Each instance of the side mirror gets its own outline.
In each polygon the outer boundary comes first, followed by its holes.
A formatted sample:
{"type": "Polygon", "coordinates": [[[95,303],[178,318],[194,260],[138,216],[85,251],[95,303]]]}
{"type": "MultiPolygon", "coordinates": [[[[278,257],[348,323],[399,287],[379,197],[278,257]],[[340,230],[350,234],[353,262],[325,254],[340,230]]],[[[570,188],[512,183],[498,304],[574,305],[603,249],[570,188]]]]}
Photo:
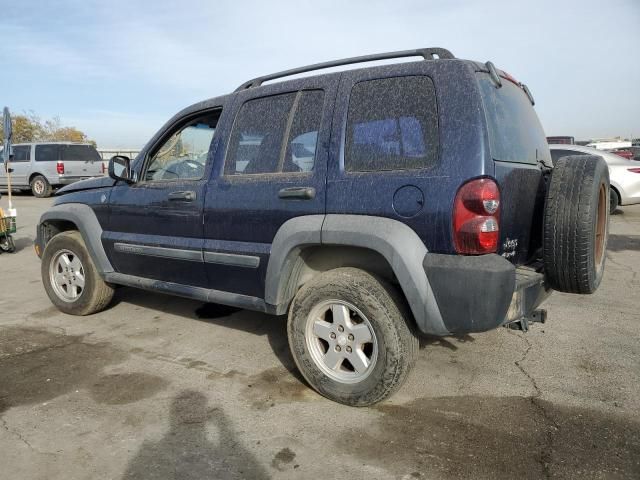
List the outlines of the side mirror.
{"type": "Polygon", "coordinates": [[[109,176],[115,180],[122,180],[128,183],[132,183],[132,179],[131,170],[130,164],[131,162],[129,157],[120,155],[116,155],[109,160],[108,171],[109,176]]]}

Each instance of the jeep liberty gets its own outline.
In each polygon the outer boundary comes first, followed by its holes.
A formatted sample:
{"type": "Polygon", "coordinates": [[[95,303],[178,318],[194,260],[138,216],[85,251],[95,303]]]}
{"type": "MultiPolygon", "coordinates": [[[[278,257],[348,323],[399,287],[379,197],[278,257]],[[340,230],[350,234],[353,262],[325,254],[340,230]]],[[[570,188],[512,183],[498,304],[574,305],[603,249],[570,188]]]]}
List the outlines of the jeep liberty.
{"type": "Polygon", "coordinates": [[[492,64],[459,59],[443,48],[428,48],[351,58],[303,67],[250,80],[231,93],[189,106],[167,122],[133,161],[121,155],[111,158],[108,177],[82,181],[63,188],[37,227],[36,251],[42,260],[42,282],[53,304],[66,314],[87,315],[107,308],[117,284],[280,315],[288,315],[288,337],[292,355],[302,375],[315,390],[332,400],[354,406],[371,405],[388,397],[403,383],[417,356],[419,335],[443,336],[485,331],[507,325],[525,326],[546,316],[539,306],[553,290],[581,294],[594,293],[603,276],[608,230],[609,177],[607,167],[598,156],[578,156],[553,161],[528,88],[492,64]],[[423,57],[419,60],[288,79],[284,78],[330,67],[405,57],[423,57]]]}

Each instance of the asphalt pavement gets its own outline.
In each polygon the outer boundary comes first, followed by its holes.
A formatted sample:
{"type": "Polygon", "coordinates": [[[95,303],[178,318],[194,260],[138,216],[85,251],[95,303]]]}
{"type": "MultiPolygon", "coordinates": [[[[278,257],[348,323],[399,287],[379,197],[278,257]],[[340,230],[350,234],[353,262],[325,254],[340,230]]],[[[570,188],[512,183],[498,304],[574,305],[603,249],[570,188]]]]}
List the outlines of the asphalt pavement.
{"type": "MultiPolygon", "coordinates": [[[[506,329],[456,338],[423,338],[419,359],[405,386],[393,398],[372,408],[351,408],[333,403],[312,392],[297,373],[288,349],[284,319],[126,288],[118,288],[113,304],[104,312],[83,318],[59,313],[48,300],[40,281],[40,263],[32,247],[37,219],[52,201],[21,195],[13,198],[18,212],[17,253],[0,255],[0,479],[134,479],[321,478],[388,479],[640,478],[640,206],[622,208],[612,216],[604,282],[593,296],[554,294],[546,303],[548,321],[524,333],[506,329]]],[[[0,203],[6,209],[6,195],[0,203]]]]}

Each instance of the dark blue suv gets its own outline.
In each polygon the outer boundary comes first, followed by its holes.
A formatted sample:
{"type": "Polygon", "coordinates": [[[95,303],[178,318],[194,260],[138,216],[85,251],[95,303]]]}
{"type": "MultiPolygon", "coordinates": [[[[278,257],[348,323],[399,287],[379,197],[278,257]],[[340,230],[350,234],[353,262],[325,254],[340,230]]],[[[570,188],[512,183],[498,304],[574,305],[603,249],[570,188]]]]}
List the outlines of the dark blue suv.
{"type": "Polygon", "coordinates": [[[486,331],[507,324],[525,329],[529,322],[546,318],[539,305],[553,289],[576,293],[593,293],[602,279],[608,228],[608,172],[601,158],[584,156],[559,159],[554,167],[528,88],[491,64],[456,59],[448,50],[432,48],[359,57],[305,67],[253,79],[230,94],[192,105],[174,116],[150,141],[134,161],[120,155],[111,159],[108,177],[80,182],[62,189],[53,206],[41,216],[35,249],[42,260],[42,280],[52,302],[63,312],[82,316],[107,307],[117,284],[282,315],[288,314],[288,337],[295,362],[311,386],[333,400],[352,405],[370,405],[385,398],[401,385],[416,358],[419,333],[440,336],[486,331]],[[282,78],[330,67],[418,55],[422,60],[277,81],[282,78]]]}

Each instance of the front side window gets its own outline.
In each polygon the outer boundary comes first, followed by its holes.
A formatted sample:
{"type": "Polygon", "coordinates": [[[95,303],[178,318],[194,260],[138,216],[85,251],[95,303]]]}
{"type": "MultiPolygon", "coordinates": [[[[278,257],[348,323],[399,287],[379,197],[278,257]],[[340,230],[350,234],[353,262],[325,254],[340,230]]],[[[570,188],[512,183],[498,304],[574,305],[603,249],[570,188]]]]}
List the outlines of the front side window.
{"type": "Polygon", "coordinates": [[[59,145],[51,144],[45,144],[41,145],[36,145],[35,150],[35,161],[39,162],[42,161],[56,161],[60,160],[59,150],[60,150],[59,145]]]}
{"type": "Polygon", "coordinates": [[[352,90],[349,104],[345,148],[345,169],[350,172],[361,172],[395,170],[424,169],[436,164],[438,156],[438,148],[437,111],[434,85],[430,78],[422,76],[410,76],[366,81],[356,84],[352,90]]]}
{"type": "Polygon", "coordinates": [[[245,175],[254,174],[311,172],[314,168],[318,133],[322,116],[324,95],[323,91],[312,90],[260,98],[247,101],[241,108],[236,118],[230,138],[225,164],[225,175],[245,175]]]}
{"type": "Polygon", "coordinates": [[[158,147],[151,156],[144,177],[144,181],[198,180],[203,177],[210,147],[220,113],[216,112],[197,117],[181,127],[158,147]]]}
{"type": "Polygon", "coordinates": [[[13,152],[13,162],[26,162],[30,161],[30,156],[31,146],[16,146],[12,148],[13,152]]]}

